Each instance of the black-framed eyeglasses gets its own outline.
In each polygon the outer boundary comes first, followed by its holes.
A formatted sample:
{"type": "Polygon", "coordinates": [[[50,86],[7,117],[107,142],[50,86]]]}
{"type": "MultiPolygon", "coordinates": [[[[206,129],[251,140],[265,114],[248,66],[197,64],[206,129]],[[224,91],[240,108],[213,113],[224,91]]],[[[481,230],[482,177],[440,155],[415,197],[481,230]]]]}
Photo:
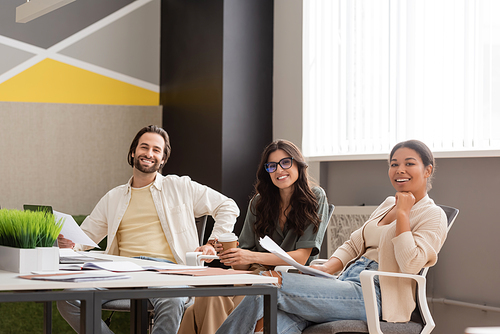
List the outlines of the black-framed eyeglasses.
{"type": "Polygon", "coordinates": [[[264,164],[265,169],[268,173],[272,173],[276,171],[278,164],[280,165],[282,169],[288,169],[292,167],[293,163],[293,159],[292,157],[282,158],[279,162],[269,162],[264,164]]]}

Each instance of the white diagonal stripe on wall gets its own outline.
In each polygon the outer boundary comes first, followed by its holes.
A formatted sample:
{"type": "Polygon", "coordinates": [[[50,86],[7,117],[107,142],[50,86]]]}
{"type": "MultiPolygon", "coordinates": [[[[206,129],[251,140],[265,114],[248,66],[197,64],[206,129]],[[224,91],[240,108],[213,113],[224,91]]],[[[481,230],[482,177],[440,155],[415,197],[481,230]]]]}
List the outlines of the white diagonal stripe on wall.
{"type": "Polygon", "coordinates": [[[86,70],[130,84],[159,93],[159,85],[157,85],[114,71],[70,57],[65,55],[58,54],[54,54],[47,57],[85,70],[86,70]]]}
{"type": "Polygon", "coordinates": [[[0,35],[0,43],[20,50],[31,53],[36,54],[40,54],[46,51],[46,49],[41,48],[24,42],[0,35]]]}
{"type": "Polygon", "coordinates": [[[0,75],[0,84],[6,81],[40,62],[45,59],[49,58],[99,74],[108,77],[146,89],[159,93],[160,89],[159,86],[130,76],[95,65],[64,55],[58,54],[58,52],[88,36],[102,28],[129,14],[135,10],[153,1],[154,0],[137,0],[84,29],[47,49],[42,48],[0,35],[0,43],[15,48],[34,54],[34,57],[22,63],[8,71],[0,75]]]}

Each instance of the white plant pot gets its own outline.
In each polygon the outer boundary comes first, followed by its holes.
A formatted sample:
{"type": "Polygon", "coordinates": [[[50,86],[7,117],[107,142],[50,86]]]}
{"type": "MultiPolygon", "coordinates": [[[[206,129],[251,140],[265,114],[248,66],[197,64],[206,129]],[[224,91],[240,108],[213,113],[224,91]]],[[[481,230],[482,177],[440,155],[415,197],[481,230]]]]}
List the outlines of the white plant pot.
{"type": "Polygon", "coordinates": [[[0,270],[3,270],[12,272],[25,274],[30,273],[33,271],[56,271],[59,267],[59,251],[57,247],[41,247],[33,249],[24,249],[4,246],[0,246],[0,270]]]}
{"type": "Polygon", "coordinates": [[[24,249],[4,246],[0,246],[0,269],[12,272],[19,273],[30,273],[31,271],[38,270],[38,253],[37,249],[24,249]]]}
{"type": "Polygon", "coordinates": [[[38,271],[55,271],[59,270],[59,247],[37,247],[36,249],[38,253],[38,271]]]}

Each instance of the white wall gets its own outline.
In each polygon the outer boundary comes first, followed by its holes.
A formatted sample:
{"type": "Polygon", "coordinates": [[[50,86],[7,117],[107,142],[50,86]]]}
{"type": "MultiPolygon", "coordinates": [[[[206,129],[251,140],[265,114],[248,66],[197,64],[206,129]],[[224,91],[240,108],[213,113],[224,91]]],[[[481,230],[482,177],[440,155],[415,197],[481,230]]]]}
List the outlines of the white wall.
{"type": "Polygon", "coordinates": [[[302,0],[275,0],[274,35],[274,78],[273,101],[273,139],[286,139],[291,141],[301,148],[302,140],[302,89],[301,85],[302,79],[302,0]]]}
{"type": "MultiPolygon", "coordinates": [[[[274,35],[274,66],[273,111],[273,139],[288,139],[302,149],[302,11],[302,0],[275,0],[274,35]]],[[[316,162],[309,162],[309,167],[308,171],[310,176],[319,183],[320,177],[320,163],[316,162]]]]}

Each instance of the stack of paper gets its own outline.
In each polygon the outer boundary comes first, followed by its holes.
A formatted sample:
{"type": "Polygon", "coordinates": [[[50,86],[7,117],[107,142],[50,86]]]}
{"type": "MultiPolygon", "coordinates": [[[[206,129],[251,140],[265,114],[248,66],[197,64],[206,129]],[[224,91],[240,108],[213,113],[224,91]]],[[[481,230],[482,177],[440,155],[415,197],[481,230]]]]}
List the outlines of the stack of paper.
{"type": "Polygon", "coordinates": [[[83,265],[81,269],[98,269],[110,271],[115,272],[125,272],[144,271],[145,269],[133,262],[127,261],[108,261],[104,262],[88,262],[83,265]]]}
{"type": "Polygon", "coordinates": [[[20,278],[36,280],[58,281],[63,282],[83,282],[87,281],[108,280],[127,279],[132,277],[123,274],[119,274],[106,271],[90,271],[70,272],[72,273],[64,272],[46,274],[24,275],[19,276],[20,278]]]}
{"type": "Polygon", "coordinates": [[[202,266],[198,267],[194,266],[181,265],[172,263],[160,262],[154,262],[156,263],[149,265],[141,267],[145,270],[157,271],[164,270],[200,270],[205,268],[207,268],[202,266]]]}
{"type": "Polygon", "coordinates": [[[77,252],[72,249],[68,248],[59,248],[59,263],[62,264],[76,264],[80,263],[82,264],[86,262],[97,261],[107,261],[105,260],[101,260],[93,257],[87,256],[88,252],[77,252]]]}
{"type": "Polygon", "coordinates": [[[127,272],[142,271],[147,270],[132,262],[128,261],[100,261],[98,262],[87,262],[83,264],[61,264],[59,267],[60,270],[77,270],[90,269],[105,270],[113,272],[127,272]]]}

